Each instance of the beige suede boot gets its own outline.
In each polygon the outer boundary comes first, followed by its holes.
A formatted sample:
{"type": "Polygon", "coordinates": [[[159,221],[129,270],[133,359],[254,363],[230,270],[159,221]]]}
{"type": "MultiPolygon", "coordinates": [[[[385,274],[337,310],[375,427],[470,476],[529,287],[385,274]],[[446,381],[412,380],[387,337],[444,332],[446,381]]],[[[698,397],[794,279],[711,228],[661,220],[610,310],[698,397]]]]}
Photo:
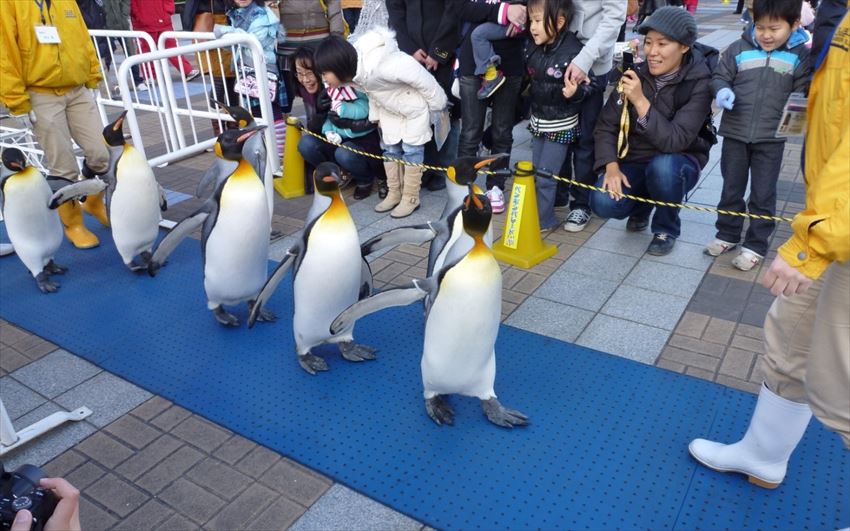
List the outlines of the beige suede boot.
{"type": "Polygon", "coordinates": [[[384,161],[384,167],[387,179],[387,185],[388,191],[386,197],[379,203],[375,206],[374,210],[381,213],[389,211],[398,205],[402,197],[402,178],[403,166],[401,163],[393,161],[384,161]]]}
{"type": "Polygon", "coordinates": [[[420,205],[419,195],[421,184],[421,178],[425,168],[412,166],[404,166],[403,187],[401,201],[391,212],[391,217],[396,218],[403,218],[408,216],[418,209],[420,205]]]}

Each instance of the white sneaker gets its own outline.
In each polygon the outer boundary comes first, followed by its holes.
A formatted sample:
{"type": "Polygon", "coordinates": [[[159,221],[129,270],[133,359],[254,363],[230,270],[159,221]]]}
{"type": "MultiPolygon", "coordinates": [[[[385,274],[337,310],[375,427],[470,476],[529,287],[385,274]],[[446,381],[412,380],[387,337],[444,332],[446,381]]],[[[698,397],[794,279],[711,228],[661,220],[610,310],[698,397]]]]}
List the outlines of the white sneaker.
{"type": "Polygon", "coordinates": [[[720,256],[720,255],[730,251],[737,247],[736,243],[727,242],[716,238],[703,249],[704,254],[714,257],[720,256]]]}
{"type": "Polygon", "coordinates": [[[578,232],[582,231],[591,219],[591,213],[587,210],[583,208],[576,208],[571,210],[567,217],[564,227],[564,230],[571,232],[578,232]]]}
{"type": "Polygon", "coordinates": [[[742,248],[740,254],[733,259],[732,263],[734,267],[742,271],[749,271],[761,263],[764,257],[746,248],[742,248]]]}
{"type": "Polygon", "coordinates": [[[147,82],[143,81],[136,86],[136,90],[140,92],[147,92],[150,90],[147,84],[147,82]]]}
{"type": "Polygon", "coordinates": [[[200,71],[196,69],[193,69],[193,70],[186,74],[186,80],[187,82],[191,81],[195,79],[201,75],[200,71]]]}
{"type": "Polygon", "coordinates": [[[505,207],[504,194],[498,187],[494,186],[485,194],[490,202],[493,214],[499,214],[505,212],[505,207]]]}

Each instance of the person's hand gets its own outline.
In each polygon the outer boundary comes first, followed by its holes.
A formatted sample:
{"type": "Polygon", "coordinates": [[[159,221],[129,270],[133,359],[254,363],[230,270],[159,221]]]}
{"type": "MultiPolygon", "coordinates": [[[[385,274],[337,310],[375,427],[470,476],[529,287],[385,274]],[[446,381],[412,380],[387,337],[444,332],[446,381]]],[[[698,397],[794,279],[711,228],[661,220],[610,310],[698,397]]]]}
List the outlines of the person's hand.
{"type": "Polygon", "coordinates": [[[510,4],[507,9],[507,15],[508,21],[514,25],[519,26],[524,26],[527,20],[527,11],[526,6],[519,4],[510,4]]]}
{"type": "Polygon", "coordinates": [[[517,26],[513,24],[509,24],[507,29],[506,32],[506,36],[509,37],[513,37],[517,35],[522,31],[521,27],[517,27],[517,26]]]}
{"type": "Polygon", "coordinates": [[[220,38],[224,35],[229,32],[230,28],[228,25],[215,24],[213,30],[213,32],[216,38],[220,38]]]}
{"type": "Polygon", "coordinates": [[[32,111],[28,111],[30,112],[24,114],[18,115],[12,115],[12,118],[16,119],[25,129],[30,130],[34,129],[33,125],[37,120],[35,113],[32,111]]]}
{"type": "Polygon", "coordinates": [[[342,142],[342,138],[341,135],[334,131],[329,131],[325,133],[325,136],[330,142],[338,144],[342,142]]]}
{"type": "Polygon", "coordinates": [[[565,77],[569,78],[572,82],[589,84],[590,80],[588,77],[586,72],[579,67],[572,61],[568,66],[565,73],[565,77]]]}
{"type": "MultiPolygon", "coordinates": [[[[79,491],[66,480],[61,478],[43,478],[40,483],[41,488],[51,490],[59,501],[53,513],[48,519],[44,526],[45,531],[81,531],[79,515],[79,491]]],[[[32,515],[27,509],[18,512],[9,531],[30,531],[32,524],[32,515]]]]}
{"type": "Polygon", "coordinates": [[[564,76],[564,87],[562,90],[563,96],[568,99],[572,97],[576,92],[578,87],[577,83],[570,80],[568,76],[564,76]]]}
{"type": "Polygon", "coordinates": [[[623,73],[622,80],[623,95],[635,106],[637,106],[644,101],[648,101],[642,90],[642,83],[637,73],[633,70],[628,70],[623,73]]]}
{"type": "Polygon", "coordinates": [[[439,63],[434,59],[430,56],[426,56],[426,58],[424,64],[427,70],[434,71],[436,71],[439,66],[439,63]]]}
{"type": "Polygon", "coordinates": [[[766,288],[770,289],[771,293],[776,296],[783,294],[790,297],[796,294],[802,294],[810,287],[813,281],[798,270],[790,265],[781,255],[777,255],[764,276],[761,283],[766,288]]]}
{"type": "Polygon", "coordinates": [[[628,178],[620,171],[619,164],[616,162],[612,162],[607,164],[602,188],[608,192],[611,198],[617,201],[622,198],[623,190],[623,186],[631,188],[628,178]]]}
{"type": "Polygon", "coordinates": [[[329,95],[326,90],[321,90],[317,96],[316,105],[316,109],[318,113],[323,114],[328,113],[331,107],[332,103],[329,95]]]}
{"type": "Polygon", "coordinates": [[[723,88],[718,91],[716,96],[715,101],[719,107],[728,110],[732,110],[733,108],[736,97],[733,91],[729,88],[723,88]]]}
{"type": "Polygon", "coordinates": [[[424,65],[428,56],[426,52],[422,49],[418,49],[412,55],[415,60],[424,65]]]}

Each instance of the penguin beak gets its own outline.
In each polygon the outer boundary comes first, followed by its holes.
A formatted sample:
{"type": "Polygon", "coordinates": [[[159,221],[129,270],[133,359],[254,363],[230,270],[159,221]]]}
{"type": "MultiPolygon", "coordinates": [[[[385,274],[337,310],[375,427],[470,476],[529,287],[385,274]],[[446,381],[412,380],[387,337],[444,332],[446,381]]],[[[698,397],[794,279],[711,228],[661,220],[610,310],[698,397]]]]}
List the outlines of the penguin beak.
{"type": "Polygon", "coordinates": [[[332,172],[322,177],[322,181],[328,183],[337,183],[341,182],[341,177],[334,172],[332,172]]]}
{"type": "Polygon", "coordinates": [[[238,143],[242,143],[255,134],[267,128],[267,126],[263,125],[261,126],[255,126],[245,130],[247,131],[241,135],[237,140],[238,143]]]}
{"type": "Polygon", "coordinates": [[[20,171],[24,169],[23,168],[22,164],[18,161],[11,161],[10,163],[9,161],[9,166],[14,169],[16,169],[20,171]]]}
{"type": "Polygon", "coordinates": [[[498,154],[482,160],[481,160],[474,165],[475,170],[479,170],[483,168],[496,161],[508,156],[508,154],[498,154]]]}
{"type": "Polygon", "coordinates": [[[120,115],[118,119],[114,121],[113,127],[113,131],[120,131],[123,126],[124,121],[127,113],[126,109],[120,115]]]}

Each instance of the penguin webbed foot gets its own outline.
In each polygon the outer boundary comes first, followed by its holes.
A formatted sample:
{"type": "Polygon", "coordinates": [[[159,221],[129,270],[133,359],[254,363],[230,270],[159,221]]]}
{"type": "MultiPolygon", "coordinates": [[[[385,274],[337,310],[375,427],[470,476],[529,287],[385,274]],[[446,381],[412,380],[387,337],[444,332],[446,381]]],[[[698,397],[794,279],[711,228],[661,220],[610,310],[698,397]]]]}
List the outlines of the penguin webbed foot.
{"type": "Polygon", "coordinates": [[[308,352],[309,353],[303,355],[299,354],[298,359],[300,366],[307,372],[312,375],[316,375],[316,371],[328,371],[329,369],[326,361],[320,357],[308,352]]]}
{"type": "Polygon", "coordinates": [[[151,252],[145,251],[138,256],[138,261],[135,256],[132,261],[127,265],[129,269],[133,272],[137,273],[142,272],[146,272],[150,273],[150,267],[152,256],[151,252]]]}
{"type": "Polygon", "coordinates": [[[426,410],[429,416],[437,425],[441,425],[445,424],[449,425],[453,425],[454,421],[454,412],[443,395],[435,395],[434,397],[425,400],[426,410]]]}
{"type": "Polygon", "coordinates": [[[38,274],[35,278],[38,287],[41,292],[47,294],[56,292],[60,286],[59,284],[54,282],[50,280],[49,275],[45,267],[45,270],[38,274]]]}
{"type": "Polygon", "coordinates": [[[161,268],[167,264],[167,262],[161,263],[157,261],[151,260],[147,266],[147,271],[150,277],[155,277],[161,268]]]}
{"type": "Polygon", "coordinates": [[[61,275],[68,271],[67,267],[60,266],[52,260],[50,260],[43,271],[49,275],[61,275]]]}
{"type": "Polygon", "coordinates": [[[234,315],[224,310],[223,306],[219,305],[213,311],[214,316],[217,321],[221,324],[225,326],[238,327],[240,323],[238,318],[234,315]]]}
{"type": "Polygon", "coordinates": [[[369,360],[375,360],[377,349],[374,348],[367,345],[362,345],[351,342],[340,342],[338,347],[343,358],[349,361],[358,362],[369,360]]]}
{"type": "MultiPolygon", "coordinates": [[[[277,320],[277,316],[272,312],[264,307],[260,307],[260,308],[256,310],[256,316],[251,322],[251,328],[254,321],[265,322],[273,322],[277,320]]],[[[248,304],[249,315],[253,315],[255,309],[256,301],[249,301],[248,304]]]]}
{"type": "Polygon", "coordinates": [[[482,408],[489,421],[501,427],[512,428],[516,426],[525,426],[529,424],[528,417],[519,411],[508,409],[501,405],[496,397],[486,400],[481,400],[482,408]]]}

